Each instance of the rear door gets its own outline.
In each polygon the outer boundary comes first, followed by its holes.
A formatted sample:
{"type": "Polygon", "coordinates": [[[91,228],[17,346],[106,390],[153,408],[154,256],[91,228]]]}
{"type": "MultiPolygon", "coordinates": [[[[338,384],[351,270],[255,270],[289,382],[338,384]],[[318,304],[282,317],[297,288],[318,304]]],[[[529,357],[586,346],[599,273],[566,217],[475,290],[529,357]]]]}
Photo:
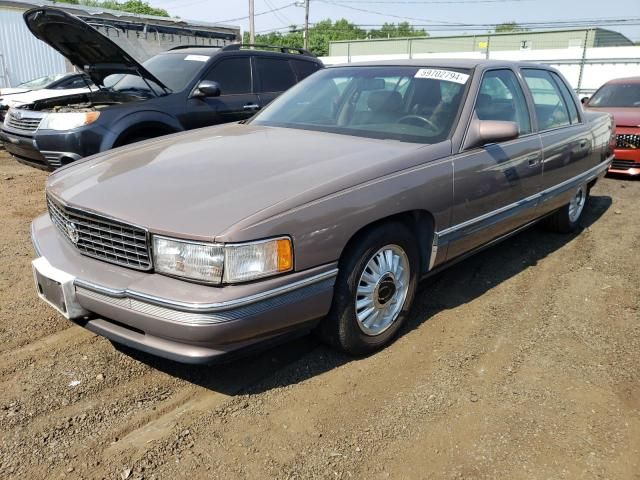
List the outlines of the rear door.
{"type": "Polygon", "coordinates": [[[244,120],[253,114],[258,104],[258,96],[254,93],[250,57],[246,55],[238,56],[223,57],[214,64],[203,76],[200,80],[209,80],[219,82],[221,94],[217,97],[197,98],[189,98],[187,111],[182,121],[186,128],[195,128],[222,123],[244,120]]]}
{"type": "Polygon", "coordinates": [[[296,75],[288,58],[265,56],[254,56],[254,61],[260,104],[262,108],[283,92],[292,86],[296,83],[296,75]]]}
{"type": "MultiPolygon", "coordinates": [[[[582,119],[582,115],[575,103],[572,95],[560,77],[552,71],[532,68],[524,68],[522,73],[531,95],[535,110],[538,128],[543,148],[543,166],[542,185],[543,189],[550,189],[574,177],[587,170],[589,165],[595,166],[598,160],[594,158],[593,140],[589,127],[582,119]]],[[[553,198],[545,196],[546,201],[553,201],[563,202],[562,198],[553,198]]]]}
{"type": "Polygon", "coordinates": [[[484,72],[473,113],[481,120],[512,121],[519,126],[519,137],[513,140],[474,148],[454,157],[454,207],[452,211],[452,227],[441,233],[449,242],[448,258],[451,258],[500,236],[533,219],[535,212],[536,201],[527,199],[539,192],[542,172],[541,161],[540,140],[533,130],[530,108],[523,90],[523,86],[516,73],[510,69],[497,69],[484,72]]]}

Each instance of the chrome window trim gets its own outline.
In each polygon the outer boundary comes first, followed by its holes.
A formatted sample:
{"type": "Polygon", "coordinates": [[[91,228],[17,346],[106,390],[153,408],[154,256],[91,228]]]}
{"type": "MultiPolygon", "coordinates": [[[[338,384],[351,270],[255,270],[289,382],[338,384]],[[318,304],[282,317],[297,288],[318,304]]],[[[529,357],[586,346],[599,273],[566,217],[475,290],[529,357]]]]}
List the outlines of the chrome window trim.
{"type": "Polygon", "coordinates": [[[574,183],[586,182],[590,181],[604,171],[608,169],[614,157],[610,156],[606,161],[602,162],[583,173],[567,180],[561,183],[520,200],[492,211],[465,221],[437,232],[434,237],[439,240],[457,231],[476,224],[505,212],[535,201],[553,194],[557,191],[574,183]]]}
{"type": "Polygon", "coordinates": [[[222,302],[203,304],[205,303],[198,303],[182,302],[143,293],[138,291],[127,289],[114,289],[96,284],[92,282],[76,278],[74,282],[76,286],[115,298],[130,298],[165,307],[186,312],[194,312],[199,313],[224,311],[248,305],[302,288],[336,276],[338,272],[337,268],[269,290],[248,296],[222,302]]]}

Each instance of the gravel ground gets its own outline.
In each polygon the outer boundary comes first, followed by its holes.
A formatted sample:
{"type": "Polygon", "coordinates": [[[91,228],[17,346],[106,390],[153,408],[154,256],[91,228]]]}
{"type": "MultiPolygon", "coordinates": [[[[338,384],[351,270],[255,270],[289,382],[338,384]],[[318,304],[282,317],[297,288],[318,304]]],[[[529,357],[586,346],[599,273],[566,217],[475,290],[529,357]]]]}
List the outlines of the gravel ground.
{"type": "Polygon", "coordinates": [[[31,249],[28,237],[29,221],[45,208],[42,188],[45,174],[18,164],[0,153],[0,478],[137,479],[209,478],[240,479],[271,478],[287,479],[582,478],[640,479],[640,181],[605,179],[594,190],[581,233],[563,237],[535,227],[444,272],[420,287],[410,325],[389,349],[356,361],[331,350],[307,337],[230,364],[211,367],[185,367],[134,352],[117,350],[107,341],[70,324],[35,297],[30,270],[31,249]]]}

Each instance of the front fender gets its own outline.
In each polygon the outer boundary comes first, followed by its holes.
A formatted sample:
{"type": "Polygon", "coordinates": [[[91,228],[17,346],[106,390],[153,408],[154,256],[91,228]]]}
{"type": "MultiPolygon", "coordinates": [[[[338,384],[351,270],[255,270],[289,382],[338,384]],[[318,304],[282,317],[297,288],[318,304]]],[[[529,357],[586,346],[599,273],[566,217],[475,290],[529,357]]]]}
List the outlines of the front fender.
{"type": "Polygon", "coordinates": [[[100,151],[104,151],[113,148],[120,136],[126,132],[143,124],[159,124],[176,132],[181,132],[185,129],[176,118],[169,114],[158,110],[144,110],[125,115],[110,122],[107,132],[102,138],[100,151]]]}
{"type": "Polygon", "coordinates": [[[388,175],[323,197],[260,220],[247,219],[216,238],[218,242],[238,242],[287,234],[294,239],[295,270],[302,270],[337,261],[348,242],[356,233],[366,226],[396,214],[419,210],[428,211],[434,218],[436,230],[449,227],[450,211],[453,200],[453,167],[449,156],[441,159],[388,175]]]}

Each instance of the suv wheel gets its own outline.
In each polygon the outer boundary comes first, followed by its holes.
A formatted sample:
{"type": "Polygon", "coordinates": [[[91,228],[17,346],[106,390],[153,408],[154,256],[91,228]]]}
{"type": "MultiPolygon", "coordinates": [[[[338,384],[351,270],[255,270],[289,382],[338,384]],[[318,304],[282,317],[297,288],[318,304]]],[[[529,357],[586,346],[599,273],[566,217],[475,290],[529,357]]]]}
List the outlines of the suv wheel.
{"type": "Polygon", "coordinates": [[[392,341],[405,321],[410,309],[417,283],[418,276],[419,254],[414,237],[404,224],[390,223],[371,230],[360,236],[358,240],[345,254],[340,263],[340,269],[334,290],[334,298],[331,310],[320,326],[320,333],[325,341],[346,352],[358,355],[364,354],[380,349],[392,341]]]}

